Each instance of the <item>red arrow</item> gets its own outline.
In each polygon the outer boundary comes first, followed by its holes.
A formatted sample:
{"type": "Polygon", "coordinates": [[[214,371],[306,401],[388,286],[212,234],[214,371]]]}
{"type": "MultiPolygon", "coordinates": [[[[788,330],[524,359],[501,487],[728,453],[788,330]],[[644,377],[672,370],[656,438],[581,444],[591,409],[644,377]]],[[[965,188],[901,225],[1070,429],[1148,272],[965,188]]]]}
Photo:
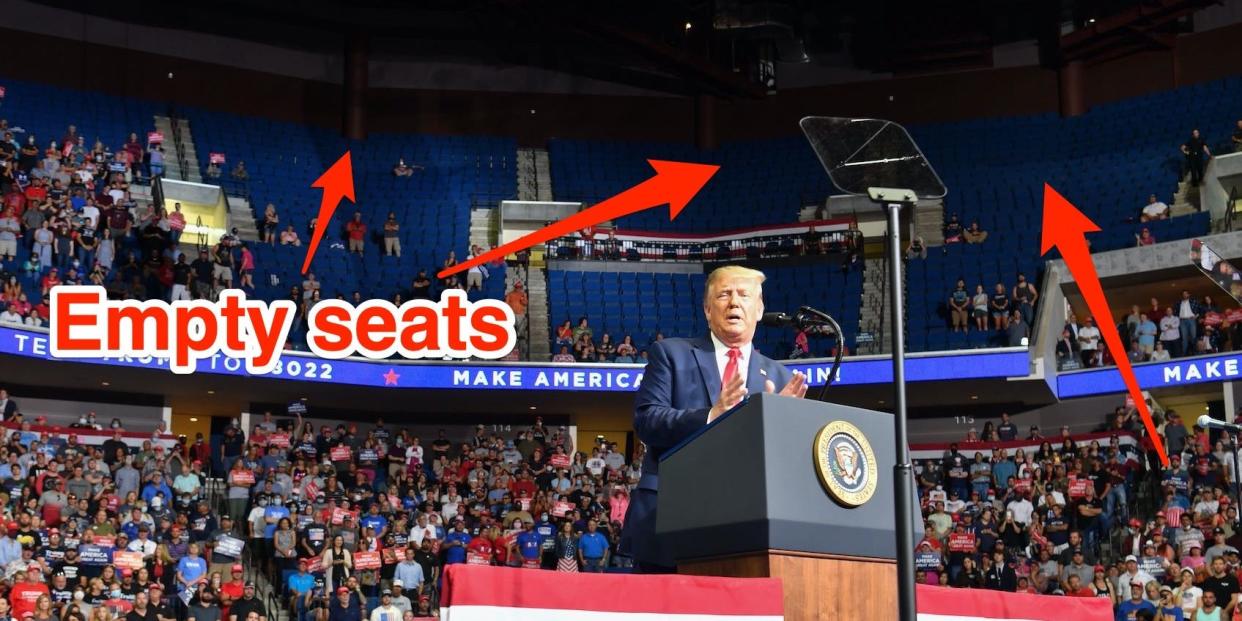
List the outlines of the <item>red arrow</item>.
{"type": "Polygon", "coordinates": [[[302,273],[307,274],[313,257],[335,210],[342,197],[355,203],[351,154],[348,150],[333,165],[311,184],[311,187],[321,188],[323,193],[315,227],[302,268],[302,273]]]}
{"type": "Polygon", "coordinates": [[[1055,246],[1059,251],[1086,301],[1089,310],[1094,317],[1108,349],[1139,412],[1163,465],[1168,468],[1169,460],[1145,400],[1142,395],[1106,300],[1085,239],[1085,233],[1100,231],[1099,227],[1049,185],[1045,183],[1044,188],[1042,248],[1041,253],[1046,254],[1055,246]]]}
{"type": "Polygon", "coordinates": [[[578,213],[440,272],[437,276],[441,278],[467,270],[474,266],[498,260],[510,254],[601,223],[665,204],[670,206],[670,220],[675,219],[688,203],[717,171],[720,166],[648,159],[648,163],[655,169],[657,175],[578,213]]]}

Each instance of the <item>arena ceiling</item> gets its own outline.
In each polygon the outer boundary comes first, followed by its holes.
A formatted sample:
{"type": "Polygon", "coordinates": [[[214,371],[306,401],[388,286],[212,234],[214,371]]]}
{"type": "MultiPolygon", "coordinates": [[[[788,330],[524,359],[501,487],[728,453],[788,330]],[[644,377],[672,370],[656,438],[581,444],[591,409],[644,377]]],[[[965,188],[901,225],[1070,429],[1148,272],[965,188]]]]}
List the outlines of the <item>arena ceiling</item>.
{"type": "Polygon", "coordinates": [[[991,67],[995,46],[1018,41],[1037,41],[1043,65],[1055,66],[1065,58],[1090,59],[1169,47],[1172,35],[1190,28],[1189,16],[1212,0],[869,0],[639,0],[621,3],[508,0],[444,0],[428,2],[310,0],[293,4],[276,0],[220,0],[210,3],[171,3],[143,0],[126,3],[80,3],[67,0],[34,0],[41,4],[126,22],[247,39],[292,48],[338,54],[350,41],[363,42],[374,56],[537,67],[672,94],[709,94],[727,97],[758,97],[772,90],[761,66],[770,62],[778,82],[781,65],[797,64],[889,74],[925,73],[991,67]]]}

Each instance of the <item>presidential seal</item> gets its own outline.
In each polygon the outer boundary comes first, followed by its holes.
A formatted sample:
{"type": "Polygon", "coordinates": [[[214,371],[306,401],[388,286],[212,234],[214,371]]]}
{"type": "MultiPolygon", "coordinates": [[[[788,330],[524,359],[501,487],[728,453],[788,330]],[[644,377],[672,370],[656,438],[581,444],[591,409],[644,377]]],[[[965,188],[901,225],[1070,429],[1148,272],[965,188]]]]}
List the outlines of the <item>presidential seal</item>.
{"type": "Polygon", "coordinates": [[[878,467],[874,453],[867,439],[857,427],[845,421],[835,421],[824,426],[815,437],[813,448],[815,465],[820,482],[831,497],[840,504],[849,507],[857,507],[870,500],[877,488],[878,467]]]}

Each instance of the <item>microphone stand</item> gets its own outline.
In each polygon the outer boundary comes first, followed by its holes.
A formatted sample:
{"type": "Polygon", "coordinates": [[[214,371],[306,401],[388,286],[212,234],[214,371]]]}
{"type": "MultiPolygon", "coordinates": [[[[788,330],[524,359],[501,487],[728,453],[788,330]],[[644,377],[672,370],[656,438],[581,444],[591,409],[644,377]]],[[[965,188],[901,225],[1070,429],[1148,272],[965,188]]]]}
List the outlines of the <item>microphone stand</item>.
{"type": "Polygon", "coordinates": [[[799,327],[804,327],[808,325],[822,325],[827,324],[834,332],[837,338],[838,346],[830,372],[824,384],[820,388],[816,400],[824,401],[827,390],[836,377],[842,360],[844,348],[844,336],[838,322],[828,314],[804,305],[799,310],[796,317],[799,327]],[[806,315],[814,315],[814,319],[806,315]]]}

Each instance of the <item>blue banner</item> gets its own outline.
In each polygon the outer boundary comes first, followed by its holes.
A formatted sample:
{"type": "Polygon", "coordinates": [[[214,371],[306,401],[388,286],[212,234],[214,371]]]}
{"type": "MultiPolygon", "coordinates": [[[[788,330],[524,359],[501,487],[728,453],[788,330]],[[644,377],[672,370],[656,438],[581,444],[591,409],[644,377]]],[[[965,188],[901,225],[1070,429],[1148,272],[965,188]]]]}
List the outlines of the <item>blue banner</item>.
{"type": "MultiPolygon", "coordinates": [[[[1148,390],[1201,383],[1230,381],[1242,378],[1242,353],[1234,352],[1226,354],[1173,360],[1164,362],[1139,364],[1132,366],[1140,389],[1148,390]]],[[[1094,395],[1125,392],[1126,388],[1116,368],[1111,368],[1079,371],[1060,374],[1057,378],[1057,391],[1059,399],[1094,395]]]]}
{"type": "MultiPolygon", "coordinates": [[[[438,362],[398,360],[327,360],[303,353],[283,352],[277,365],[270,373],[251,375],[241,360],[219,355],[199,361],[196,372],[202,373],[388,388],[535,390],[621,392],[634,392],[641,382],[644,366],[633,364],[563,364],[438,362]]],[[[965,351],[908,357],[905,377],[911,382],[1024,377],[1029,376],[1029,354],[1024,349],[1015,351],[965,351]]],[[[49,352],[49,336],[45,333],[0,326],[0,354],[57,361],[49,352]]],[[[892,382],[891,359],[883,357],[843,360],[835,385],[883,384],[892,382]]],[[[71,359],[75,363],[162,369],[168,370],[168,360],[159,358],[122,356],[93,359],[71,359]]],[[[811,362],[786,362],[788,368],[806,373],[812,386],[821,385],[827,380],[831,364],[819,360],[811,362]]]]}

